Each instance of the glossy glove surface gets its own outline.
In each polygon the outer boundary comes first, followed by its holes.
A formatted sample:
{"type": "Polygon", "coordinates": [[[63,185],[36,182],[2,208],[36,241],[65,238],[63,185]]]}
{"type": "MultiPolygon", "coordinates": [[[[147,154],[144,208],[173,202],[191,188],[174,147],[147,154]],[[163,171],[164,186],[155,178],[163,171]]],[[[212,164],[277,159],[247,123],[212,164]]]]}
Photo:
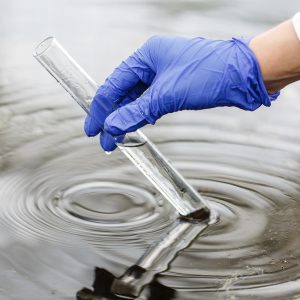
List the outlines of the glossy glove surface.
{"type": "Polygon", "coordinates": [[[134,131],[147,124],[153,124],[161,117],[166,114],[182,110],[197,110],[223,106],[234,106],[246,110],[256,110],[260,105],[270,106],[272,100],[276,99],[279,93],[268,95],[264,85],[257,60],[245,41],[240,39],[234,39],[226,41],[197,38],[190,39],[181,37],[155,36],[148,40],[145,44],[119,66],[115,70],[98,90],[90,107],[90,113],[85,122],[85,131],[88,136],[94,136],[101,132],[100,143],[104,150],[111,151],[116,148],[113,136],[117,136],[134,131]]]}

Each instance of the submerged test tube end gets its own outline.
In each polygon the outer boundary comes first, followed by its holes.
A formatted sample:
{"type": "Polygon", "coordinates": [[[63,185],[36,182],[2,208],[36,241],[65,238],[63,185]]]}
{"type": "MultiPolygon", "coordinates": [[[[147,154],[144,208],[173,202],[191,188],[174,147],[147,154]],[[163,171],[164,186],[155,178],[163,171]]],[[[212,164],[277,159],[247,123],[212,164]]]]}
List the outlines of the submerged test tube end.
{"type": "Polygon", "coordinates": [[[180,217],[182,220],[186,220],[186,221],[198,223],[198,222],[209,221],[211,216],[211,211],[206,207],[204,207],[198,210],[193,212],[186,215],[180,215],[180,217]]]}

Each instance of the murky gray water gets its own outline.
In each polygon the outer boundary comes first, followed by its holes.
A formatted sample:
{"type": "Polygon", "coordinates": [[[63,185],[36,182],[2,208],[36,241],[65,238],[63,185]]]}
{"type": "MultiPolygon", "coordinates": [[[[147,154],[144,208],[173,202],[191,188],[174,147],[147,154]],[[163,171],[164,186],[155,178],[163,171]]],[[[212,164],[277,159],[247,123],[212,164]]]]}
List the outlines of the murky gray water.
{"type": "MultiPolygon", "coordinates": [[[[108,156],[99,151],[97,139],[87,139],[82,132],[83,113],[31,57],[32,48],[47,35],[55,35],[99,83],[122,60],[152,34],[163,33],[207,36],[211,38],[229,38],[234,35],[251,36],[290,16],[300,8],[295,1],[120,1],[36,1],[2,0],[0,4],[0,59],[0,255],[0,300],[14,299],[74,299],[77,291],[92,284],[95,266],[105,269],[115,276],[120,276],[135,263],[153,242],[161,239],[172,226],[176,216],[173,209],[127,159],[118,151],[108,156]]],[[[211,204],[221,219],[202,233],[171,264],[169,269],[158,276],[158,282],[175,290],[174,299],[300,299],[300,249],[299,245],[300,217],[299,189],[300,185],[300,122],[299,83],[283,91],[281,98],[269,108],[263,108],[253,113],[227,108],[196,112],[181,112],[166,117],[155,126],[149,126],[144,131],[189,181],[211,204]]],[[[148,299],[145,291],[138,299],[148,299]]],[[[168,299],[164,295],[154,299],[168,299]]]]}

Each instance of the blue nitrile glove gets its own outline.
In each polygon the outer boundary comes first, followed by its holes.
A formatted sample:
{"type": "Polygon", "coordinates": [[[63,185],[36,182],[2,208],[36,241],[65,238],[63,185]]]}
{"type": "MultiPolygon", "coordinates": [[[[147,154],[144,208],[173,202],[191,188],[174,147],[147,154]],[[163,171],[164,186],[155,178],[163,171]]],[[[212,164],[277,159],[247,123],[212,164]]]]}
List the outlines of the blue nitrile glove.
{"type": "Polygon", "coordinates": [[[218,40],[210,40],[202,38],[189,38],[165,36],[153,36],[145,44],[119,66],[115,70],[98,90],[90,107],[90,115],[86,118],[85,131],[88,136],[94,136],[101,132],[100,142],[104,150],[111,151],[116,148],[113,136],[117,136],[134,131],[148,123],[153,124],[161,117],[166,114],[182,110],[196,110],[224,106],[235,106],[245,110],[254,110],[263,105],[270,106],[272,101],[278,97],[279,93],[268,95],[264,85],[257,60],[254,54],[249,48],[246,41],[242,39],[234,39],[226,41],[218,40]],[[106,102],[108,109],[103,112],[103,106],[106,102]]]}

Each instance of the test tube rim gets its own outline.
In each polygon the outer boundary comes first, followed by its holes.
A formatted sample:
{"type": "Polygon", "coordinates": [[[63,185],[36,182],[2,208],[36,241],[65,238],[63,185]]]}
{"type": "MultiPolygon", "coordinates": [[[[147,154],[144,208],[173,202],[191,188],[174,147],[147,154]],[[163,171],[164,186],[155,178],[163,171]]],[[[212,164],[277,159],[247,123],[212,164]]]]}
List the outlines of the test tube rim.
{"type": "Polygon", "coordinates": [[[53,36],[49,36],[43,40],[35,47],[33,55],[34,57],[38,57],[42,55],[48,50],[52,47],[56,40],[57,39],[53,36]],[[39,51],[39,48],[46,42],[48,43],[44,50],[39,51]]]}

